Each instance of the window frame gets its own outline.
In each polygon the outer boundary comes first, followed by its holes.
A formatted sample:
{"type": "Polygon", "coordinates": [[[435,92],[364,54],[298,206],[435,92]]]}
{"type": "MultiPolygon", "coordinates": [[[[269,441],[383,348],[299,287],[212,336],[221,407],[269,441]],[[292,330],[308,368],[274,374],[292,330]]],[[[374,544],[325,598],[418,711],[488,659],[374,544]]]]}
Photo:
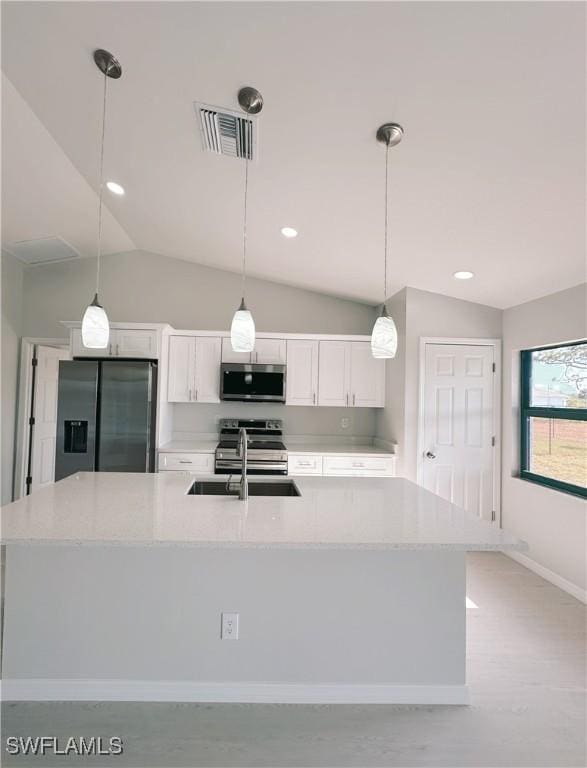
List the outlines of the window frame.
{"type": "Polygon", "coordinates": [[[566,408],[531,405],[531,386],[532,354],[538,351],[568,347],[587,343],[584,339],[560,344],[554,344],[522,350],[520,354],[520,372],[521,376],[520,403],[520,478],[561,491],[582,497],[587,499],[587,488],[532,472],[528,469],[529,463],[530,438],[529,431],[532,417],[581,421],[587,421],[587,408],[566,408]]]}

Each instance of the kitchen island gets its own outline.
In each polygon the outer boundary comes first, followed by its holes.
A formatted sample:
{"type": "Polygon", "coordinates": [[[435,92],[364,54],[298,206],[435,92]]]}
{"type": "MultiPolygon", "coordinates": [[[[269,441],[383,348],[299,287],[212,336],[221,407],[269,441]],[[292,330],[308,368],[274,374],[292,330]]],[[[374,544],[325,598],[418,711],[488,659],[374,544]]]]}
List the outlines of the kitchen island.
{"type": "Polygon", "coordinates": [[[296,477],[300,496],[252,496],[245,503],[232,496],[187,495],[194,476],[168,473],[156,474],[79,473],[1,509],[3,542],[6,546],[6,577],[3,654],[3,695],[5,699],[90,700],[468,703],[465,675],[465,554],[472,550],[523,550],[526,544],[402,478],[356,478],[296,477]],[[238,640],[221,639],[221,613],[239,613],[238,640]]]}

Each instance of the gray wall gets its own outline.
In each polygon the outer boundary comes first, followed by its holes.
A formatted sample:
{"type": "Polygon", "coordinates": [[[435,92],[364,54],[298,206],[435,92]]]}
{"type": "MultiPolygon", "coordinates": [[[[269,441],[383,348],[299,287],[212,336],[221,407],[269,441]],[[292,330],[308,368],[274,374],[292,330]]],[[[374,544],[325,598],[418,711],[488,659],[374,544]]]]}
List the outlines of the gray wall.
{"type": "Polygon", "coordinates": [[[398,354],[394,360],[388,362],[389,379],[387,386],[386,409],[377,415],[377,435],[384,439],[398,442],[398,472],[409,479],[416,480],[419,388],[420,337],[473,338],[501,338],[502,311],[495,308],[408,287],[393,297],[388,304],[398,327],[399,339],[398,354]]]}
{"type": "Polygon", "coordinates": [[[586,529],[585,502],[577,497],[520,479],[516,475],[519,470],[519,353],[523,348],[587,338],[587,304],[586,285],[581,285],[546,297],[505,310],[503,314],[503,386],[502,525],[511,532],[527,541],[530,545],[529,558],[583,590],[587,589],[585,554],[586,529]]]}
{"type": "MultiPolygon", "coordinates": [[[[368,408],[356,408],[308,407],[235,403],[205,404],[173,404],[173,439],[189,438],[189,433],[218,433],[218,418],[240,417],[245,418],[276,418],[284,420],[284,435],[336,435],[344,437],[373,437],[375,430],[376,409],[368,408]],[[342,419],[348,420],[348,427],[342,427],[342,419]]],[[[288,445],[289,449],[295,449],[294,445],[288,445]]]]}
{"type": "Polygon", "coordinates": [[[2,320],[1,335],[1,434],[0,457],[1,470],[0,483],[0,504],[5,504],[12,500],[15,443],[16,439],[16,414],[18,377],[19,343],[22,330],[23,268],[20,262],[9,254],[2,252],[1,259],[1,299],[2,307],[1,316],[2,320]]]}
{"type": "MultiPolygon", "coordinates": [[[[106,256],[102,262],[100,295],[111,321],[146,322],[167,322],[179,329],[227,330],[240,300],[241,281],[238,275],[146,252],[134,251],[106,256]]],[[[369,306],[262,280],[248,279],[247,284],[247,302],[254,315],[257,331],[347,333],[371,333],[373,309],[369,306]]],[[[80,319],[94,293],[95,259],[86,259],[27,269],[25,276],[24,336],[63,336],[65,331],[58,321],[80,319]]]]}

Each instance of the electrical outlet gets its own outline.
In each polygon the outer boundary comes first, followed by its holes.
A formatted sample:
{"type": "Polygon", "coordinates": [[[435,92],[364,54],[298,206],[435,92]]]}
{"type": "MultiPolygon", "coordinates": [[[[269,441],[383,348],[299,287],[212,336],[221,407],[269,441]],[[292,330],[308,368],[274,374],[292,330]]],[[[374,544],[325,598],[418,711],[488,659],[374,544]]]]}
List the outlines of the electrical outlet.
{"type": "Polygon", "coordinates": [[[341,426],[342,429],[346,429],[349,427],[350,423],[350,419],[347,417],[343,417],[340,422],[341,426]]]}
{"type": "Polygon", "coordinates": [[[238,640],[239,632],[239,613],[221,613],[221,639],[226,640],[238,640]]]}

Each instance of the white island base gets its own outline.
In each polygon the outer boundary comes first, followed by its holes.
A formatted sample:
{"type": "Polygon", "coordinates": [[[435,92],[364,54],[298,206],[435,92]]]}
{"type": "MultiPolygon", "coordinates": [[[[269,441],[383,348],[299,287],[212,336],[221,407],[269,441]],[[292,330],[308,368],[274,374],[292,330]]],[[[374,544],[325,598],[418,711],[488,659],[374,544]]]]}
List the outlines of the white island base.
{"type": "Polygon", "coordinates": [[[4,700],[99,700],[144,701],[465,704],[469,701],[465,678],[465,553],[461,551],[387,551],[219,549],[130,546],[7,546],[3,692],[4,700]],[[239,640],[220,640],[221,612],[239,612],[239,640]]]}
{"type": "Polygon", "coordinates": [[[524,542],[402,478],[296,477],[300,497],[251,496],[246,504],[231,496],[187,495],[193,476],[80,473],[1,508],[2,537],[6,547],[6,570],[3,657],[3,698],[10,700],[100,700],[246,702],[378,702],[428,704],[465,704],[468,700],[465,676],[465,559],[467,550],[525,550],[524,542]],[[239,639],[221,639],[221,613],[239,613],[239,639]]]}

